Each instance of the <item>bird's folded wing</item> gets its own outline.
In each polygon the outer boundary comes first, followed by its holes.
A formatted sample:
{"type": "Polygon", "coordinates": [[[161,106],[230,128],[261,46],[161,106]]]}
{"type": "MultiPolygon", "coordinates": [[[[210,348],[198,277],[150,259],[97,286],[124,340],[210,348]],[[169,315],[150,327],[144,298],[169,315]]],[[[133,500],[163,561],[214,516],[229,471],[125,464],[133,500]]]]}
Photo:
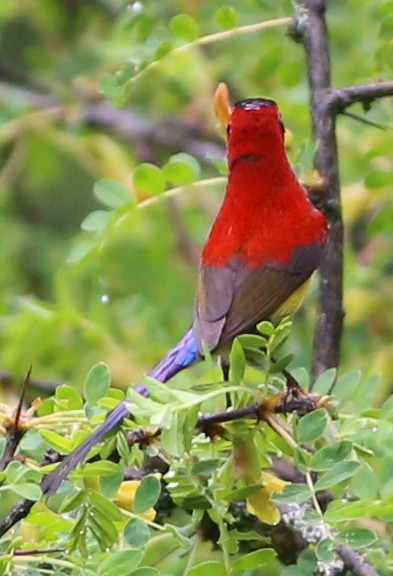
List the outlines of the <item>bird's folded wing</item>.
{"type": "MultiPolygon", "coordinates": [[[[202,342],[212,351],[220,348],[231,342],[237,335],[254,330],[256,323],[270,319],[298,288],[304,284],[319,264],[324,250],[318,245],[301,247],[296,250],[290,262],[286,266],[272,264],[252,269],[244,266],[240,259],[236,259],[228,266],[201,266],[195,308],[194,333],[202,353],[202,342]]],[[[292,307],[294,313],[300,302],[292,307]]]]}

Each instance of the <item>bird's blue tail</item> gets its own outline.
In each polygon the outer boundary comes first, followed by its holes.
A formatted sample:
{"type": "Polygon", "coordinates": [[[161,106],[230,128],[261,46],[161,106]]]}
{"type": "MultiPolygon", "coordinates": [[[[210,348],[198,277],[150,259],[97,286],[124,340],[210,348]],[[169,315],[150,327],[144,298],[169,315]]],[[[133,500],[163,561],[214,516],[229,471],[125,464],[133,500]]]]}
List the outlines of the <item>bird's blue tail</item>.
{"type": "MultiPolygon", "coordinates": [[[[41,486],[43,493],[48,494],[55,492],[57,488],[73,469],[86,458],[91,448],[102,440],[107,434],[116,429],[129,414],[128,402],[123,401],[108,414],[105,421],[78,448],[69,455],[64,458],[55,471],[47,475],[42,481],[41,486]]],[[[179,342],[150,373],[149,375],[162,382],[166,382],[177,373],[190,366],[200,358],[197,345],[192,328],[184,336],[179,342]]],[[[140,384],[134,389],[144,396],[150,395],[147,389],[144,385],[140,384]]]]}
{"type": "MultiPolygon", "coordinates": [[[[200,357],[197,344],[194,335],[192,327],[183,337],[174,348],[171,349],[163,359],[148,375],[164,383],[181,371],[195,363],[200,357]]],[[[144,385],[140,384],[134,389],[143,395],[148,396],[148,391],[144,385]]]]}

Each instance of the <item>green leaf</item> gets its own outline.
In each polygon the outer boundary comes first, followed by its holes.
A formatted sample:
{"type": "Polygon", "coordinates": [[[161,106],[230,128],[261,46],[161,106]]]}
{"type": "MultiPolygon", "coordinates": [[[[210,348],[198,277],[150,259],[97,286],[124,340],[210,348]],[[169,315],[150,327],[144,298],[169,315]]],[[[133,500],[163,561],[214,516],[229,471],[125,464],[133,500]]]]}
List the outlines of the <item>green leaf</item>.
{"type": "Polygon", "coordinates": [[[342,531],[337,537],[337,540],[342,543],[346,544],[352,548],[357,549],[366,548],[372,545],[378,539],[375,533],[369,529],[363,528],[353,527],[342,531]]]}
{"type": "Polygon", "coordinates": [[[84,385],[84,395],[87,401],[90,405],[95,406],[100,399],[108,392],[111,382],[111,374],[109,368],[106,364],[101,362],[92,367],[88,373],[84,385]]]}
{"type": "Polygon", "coordinates": [[[380,482],[378,477],[374,470],[367,464],[363,462],[358,468],[353,475],[351,481],[351,491],[359,498],[365,500],[372,500],[377,498],[378,496],[380,482]]]}
{"type": "Polygon", "coordinates": [[[354,370],[345,373],[339,377],[336,383],[334,388],[334,392],[335,398],[339,399],[344,403],[354,396],[353,395],[359,385],[361,378],[362,374],[360,370],[354,370]]]}
{"type": "Polygon", "coordinates": [[[337,372],[337,368],[331,368],[320,374],[320,375],[315,382],[312,387],[313,392],[316,392],[321,395],[329,394],[336,378],[337,372]]]}
{"type": "Polygon", "coordinates": [[[322,490],[327,489],[337,484],[346,480],[352,476],[355,471],[359,466],[359,462],[353,461],[344,461],[336,464],[325,474],[319,479],[315,485],[315,490],[322,490]]]}
{"type": "Polygon", "coordinates": [[[129,549],[127,550],[122,550],[114,552],[110,552],[110,555],[103,561],[101,563],[98,568],[98,576],[127,576],[140,564],[143,555],[142,551],[135,549],[129,549]]]}
{"type": "Polygon", "coordinates": [[[14,493],[23,498],[33,501],[38,501],[42,496],[42,491],[39,485],[28,482],[23,482],[16,484],[11,484],[7,487],[14,493]]]}
{"type": "Polygon", "coordinates": [[[65,402],[68,409],[73,410],[77,410],[83,408],[83,401],[81,395],[78,390],[77,390],[72,386],[66,385],[68,384],[64,384],[57,387],[55,395],[57,400],[61,402],[65,402]]]}
{"type": "Polygon", "coordinates": [[[84,465],[83,469],[78,470],[77,474],[85,478],[94,477],[113,476],[119,474],[119,465],[115,463],[110,461],[103,460],[100,461],[88,463],[84,465]]]}
{"type": "Polygon", "coordinates": [[[132,576],[160,576],[160,571],[155,568],[149,567],[141,567],[132,572],[132,576]]]}
{"type": "Polygon", "coordinates": [[[261,321],[256,327],[258,331],[259,332],[264,336],[270,336],[274,334],[275,330],[275,328],[271,322],[267,321],[261,321]]]}
{"type": "Polygon", "coordinates": [[[165,189],[165,179],[162,171],[155,165],[148,163],[142,163],[135,168],[133,175],[134,184],[138,192],[142,192],[151,195],[157,195],[162,193],[165,189]]]}
{"type": "Polygon", "coordinates": [[[346,522],[359,519],[364,519],[366,512],[368,517],[390,518],[393,513],[393,501],[386,499],[374,501],[370,500],[366,501],[346,502],[348,501],[343,502],[336,500],[330,503],[326,512],[325,513],[325,519],[327,523],[346,522]]]}
{"type": "Polygon", "coordinates": [[[319,450],[312,456],[309,466],[312,470],[321,471],[327,470],[337,463],[343,461],[350,453],[352,449],[352,442],[345,440],[343,441],[339,441],[325,446],[319,450]]]}
{"type": "Polygon", "coordinates": [[[221,28],[226,29],[231,29],[236,27],[238,23],[238,14],[235,8],[228,6],[223,6],[217,10],[214,14],[214,18],[217,23],[221,28]]]}
{"type": "Polygon", "coordinates": [[[52,448],[62,454],[69,454],[73,449],[74,445],[71,439],[61,435],[51,430],[42,430],[41,433],[43,440],[52,448]]]}
{"type": "Polygon", "coordinates": [[[111,218],[111,214],[104,210],[96,210],[87,215],[85,219],[81,222],[81,228],[86,231],[97,232],[102,232],[106,227],[111,218]]]}
{"type": "Polygon", "coordinates": [[[169,40],[165,40],[160,43],[155,52],[155,60],[159,60],[163,58],[171,52],[173,48],[173,43],[169,40]]]}
{"type": "Polygon", "coordinates": [[[96,198],[108,207],[112,209],[117,209],[136,200],[129,188],[117,181],[109,179],[102,179],[94,184],[93,192],[96,198]]]}
{"type": "Polygon", "coordinates": [[[227,572],[224,564],[220,562],[214,561],[205,561],[193,567],[186,572],[186,576],[227,576],[227,572]]]}
{"type": "Polygon", "coordinates": [[[122,516],[121,513],[116,505],[108,499],[97,492],[93,491],[90,491],[89,495],[91,503],[94,507],[94,508],[99,510],[101,514],[109,520],[116,521],[120,520],[122,516]]]}
{"type": "Polygon", "coordinates": [[[180,153],[172,156],[167,164],[163,166],[162,171],[167,181],[177,185],[185,185],[193,183],[198,178],[200,171],[200,167],[198,161],[191,155],[184,153],[180,153]]]}
{"type": "Polygon", "coordinates": [[[299,443],[304,444],[313,442],[323,435],[326,429],[328,418],[327,413],[325,409],[317,409],[299,419],[296,426],[296,437],[299,443]]]}
{"type": "Polygon", "coordinates": [[[272,548],[267,548],[254,551],[244,555],[236,560],[233,564],[231,573],[236,572],[255,569],[268,563],[273,561],[276,556],[276,552],[272,548]]]}
{"type": "Polygon", "coordinates": [[[146,476],[141,482],[137,490],[135,495],[135,499],[133,503],[133,509],[136,514],[140,514],[146,511],[154,506],[157,502],[161,492],[161,485],[160,480],[153,476],[146,476]]]}
{"type": "Polygon", "coordinates": [[[283,503],[300,503],[310,499],[312,495],[310,490],[307,485],[303,484],[294,484],[296,483],[286,486],[282,494],[276,494],[272,497],[274,502],[283,503]]]}
{"type": "Polygon", "coordinates": [[[315,548],[315,554],[318,560],[325,563],[329,563],[333,562],[335,558],[335,554],[334,550],[335,548],[335,544],[333,540],[325,538],[318,542],[315,548]]]}
{"type": "Polygon", "coordinates": [[[243,347],[248,348],[257,348],[257,349],[266,347],[267,339],[260,335],[244,334],[237,337],[238,341],[240,342],[243,347]]]}
{"type": "Polygon", "coordinates": [[[217,468],[220,463],[220,459],[208,459],[206,460],[202,460],[196,463],[193,467],[191,471],[191,474],[199,475],[210,474],[217,468]]]}
{"type": "Polygon", "coordinates": [[[127,524],[124,529],[124,535],[126,540],[129,545],[135,548],[140,548],[144,547],[150,538],[151,534],[149,528],[146,523],[139,519],[135,518],[130,520],[127,524]]]}
{"type": "Polygon", "coordinates": [[[243,380],[246,367],[246,358],[244,350],[240,342],[235,338],[232,345],[230,355],[230,381],[236,384],[240,384],[243,380]]]}
{"type": "Polygon", "coordinates": [[[169,23],[169,28],[173,35],[183,39],[191,42],[195,40],[199,37],[199,28],[198,24],[194,18],[187,14],[179,14],[173,17],[169,23]]]}
{"type": "Polygon", "coordinates": [[[74,264],[78,263],[84,259],[96,247],[96,243],[90,240],[84,241],[79,243],[72,248],[66,260],[68,264],[74,264]]]}

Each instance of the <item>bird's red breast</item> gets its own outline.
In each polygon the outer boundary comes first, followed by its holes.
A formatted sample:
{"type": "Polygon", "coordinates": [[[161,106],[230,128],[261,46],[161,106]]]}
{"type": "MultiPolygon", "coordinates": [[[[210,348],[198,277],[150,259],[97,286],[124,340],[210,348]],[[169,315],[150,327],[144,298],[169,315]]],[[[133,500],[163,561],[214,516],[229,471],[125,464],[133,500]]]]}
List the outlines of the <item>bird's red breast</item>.
{"type": "Polygon", "coordinates": [[[271,100],[256,99],[239,102],[234,108],[228,130],[227,150],[229,169],[229,178],[225,198],[202,254],[202,265],[225,266],[237,255],[249,268],[259,268],[265,265],[281,267],[289,263],[296,248],[304,246],[321,245],[327,241],[327,226],[325,216],[312,205],[303,187],[299,184],[287,158],[284,143],[284,130],[277,105],[271,100]]]}

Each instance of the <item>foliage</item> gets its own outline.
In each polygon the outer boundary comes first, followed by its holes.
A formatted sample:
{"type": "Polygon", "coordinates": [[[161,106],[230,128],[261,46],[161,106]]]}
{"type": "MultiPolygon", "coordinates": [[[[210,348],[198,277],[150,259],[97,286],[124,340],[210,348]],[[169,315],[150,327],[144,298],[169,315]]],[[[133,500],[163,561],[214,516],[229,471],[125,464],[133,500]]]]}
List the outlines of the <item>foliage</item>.
{"type": "MultiPolygon", "coordinates": [[[[312,574],[318,561],[328,565],[341,542],[363,551],[382,575],[391,573],[392,473],[391,435],[392,321],[391,261],[392,223],[389,191],[392,183],[391,130],[392,102],[385,99],[354,111],[385,130],[342,116],[338,125],[343,185],[342,201],[347,230],[345,295],[346,321],[340,375],[328,370],[312,386],[320,395],[334,394],[334,401],[301,418],[276,416],[272,426],[249,419],[231,423],[209,437],[197,428],[199,414],[224,411],[228,393],[236,410],[283,390],[287,365],[306,389],[312,387],[305,366],[309,365],[316,290],[297,317],[287,343],[288,326],[261,325],[261,336],[242,336],[232,345],[230,382],[224,383],[213,359],[177,378],[169,388],[149,379],[150,399],[128,392],[134,418],[127,421],[128,430],[144,429],[148,445],[128,447],[123,431],[91,453],[101,457],[78,470],[47,502],[41,499],[39,479],[55,465],[38,466],[48,448],[67,455],[124,395],[122,391],[153,365],[190,323],[196,255],[219,203],[225,180],[224,147],[214,130],[211,95],[219,80],[227,80],[236,98],[265,94],[279,101],[285,122],[292,134],[291,155],[298,173],[309,176],[314,148],[309,141],[307,92],[301,49],[285,36],[285,24],[263,29],[268,20],[293,16],[290,0],[192,3],[187,0],[125,4],[118,1],[61,3],[38,0],[19,4],[4,0],[0,8],[2,59],[0,63],[0,192],[1,289],[0,366],[18,380],[33,360],[35,377],[63,383],[26,421],[26,432],[19,445],[22,458],[11,462],[0,474],[2,516],[20,497],[36,501],[31,513],[13,534],[1,539],[1,573],[74,575],[235,574],[312,574]],[[314,545],[301,554],[295,567],[282,550],[274,551],[274,530],[256,519],[259,503],[274,515],[280,507],[288,524],[315,536],[314,545]],[[281,492],[264,469],[283,459],[301,474],[281,492]],[[159,456],[167,466],[162,470],[147,470],[144,479],[124,478],[124,470],[143,469],[147,460],[159,456]],[[270,357],[283,344],[279,362],[270,357]],[[116,450],[119,462],[109,459],[116,450]],[[45,548],[68,549],[49,553],[45,548]],[[255,348],[268,345],[264,354],[255,348]]],[[[334,82],[340,86],[392,75],[392,1],[365,3],[352,0],[329,5],[334,82]],[[348,26],[349,13],[358,13],[355,39],[348,26]]],[[[10,410],[2,408],[4,424],[11,418],[10,410]]]]}

